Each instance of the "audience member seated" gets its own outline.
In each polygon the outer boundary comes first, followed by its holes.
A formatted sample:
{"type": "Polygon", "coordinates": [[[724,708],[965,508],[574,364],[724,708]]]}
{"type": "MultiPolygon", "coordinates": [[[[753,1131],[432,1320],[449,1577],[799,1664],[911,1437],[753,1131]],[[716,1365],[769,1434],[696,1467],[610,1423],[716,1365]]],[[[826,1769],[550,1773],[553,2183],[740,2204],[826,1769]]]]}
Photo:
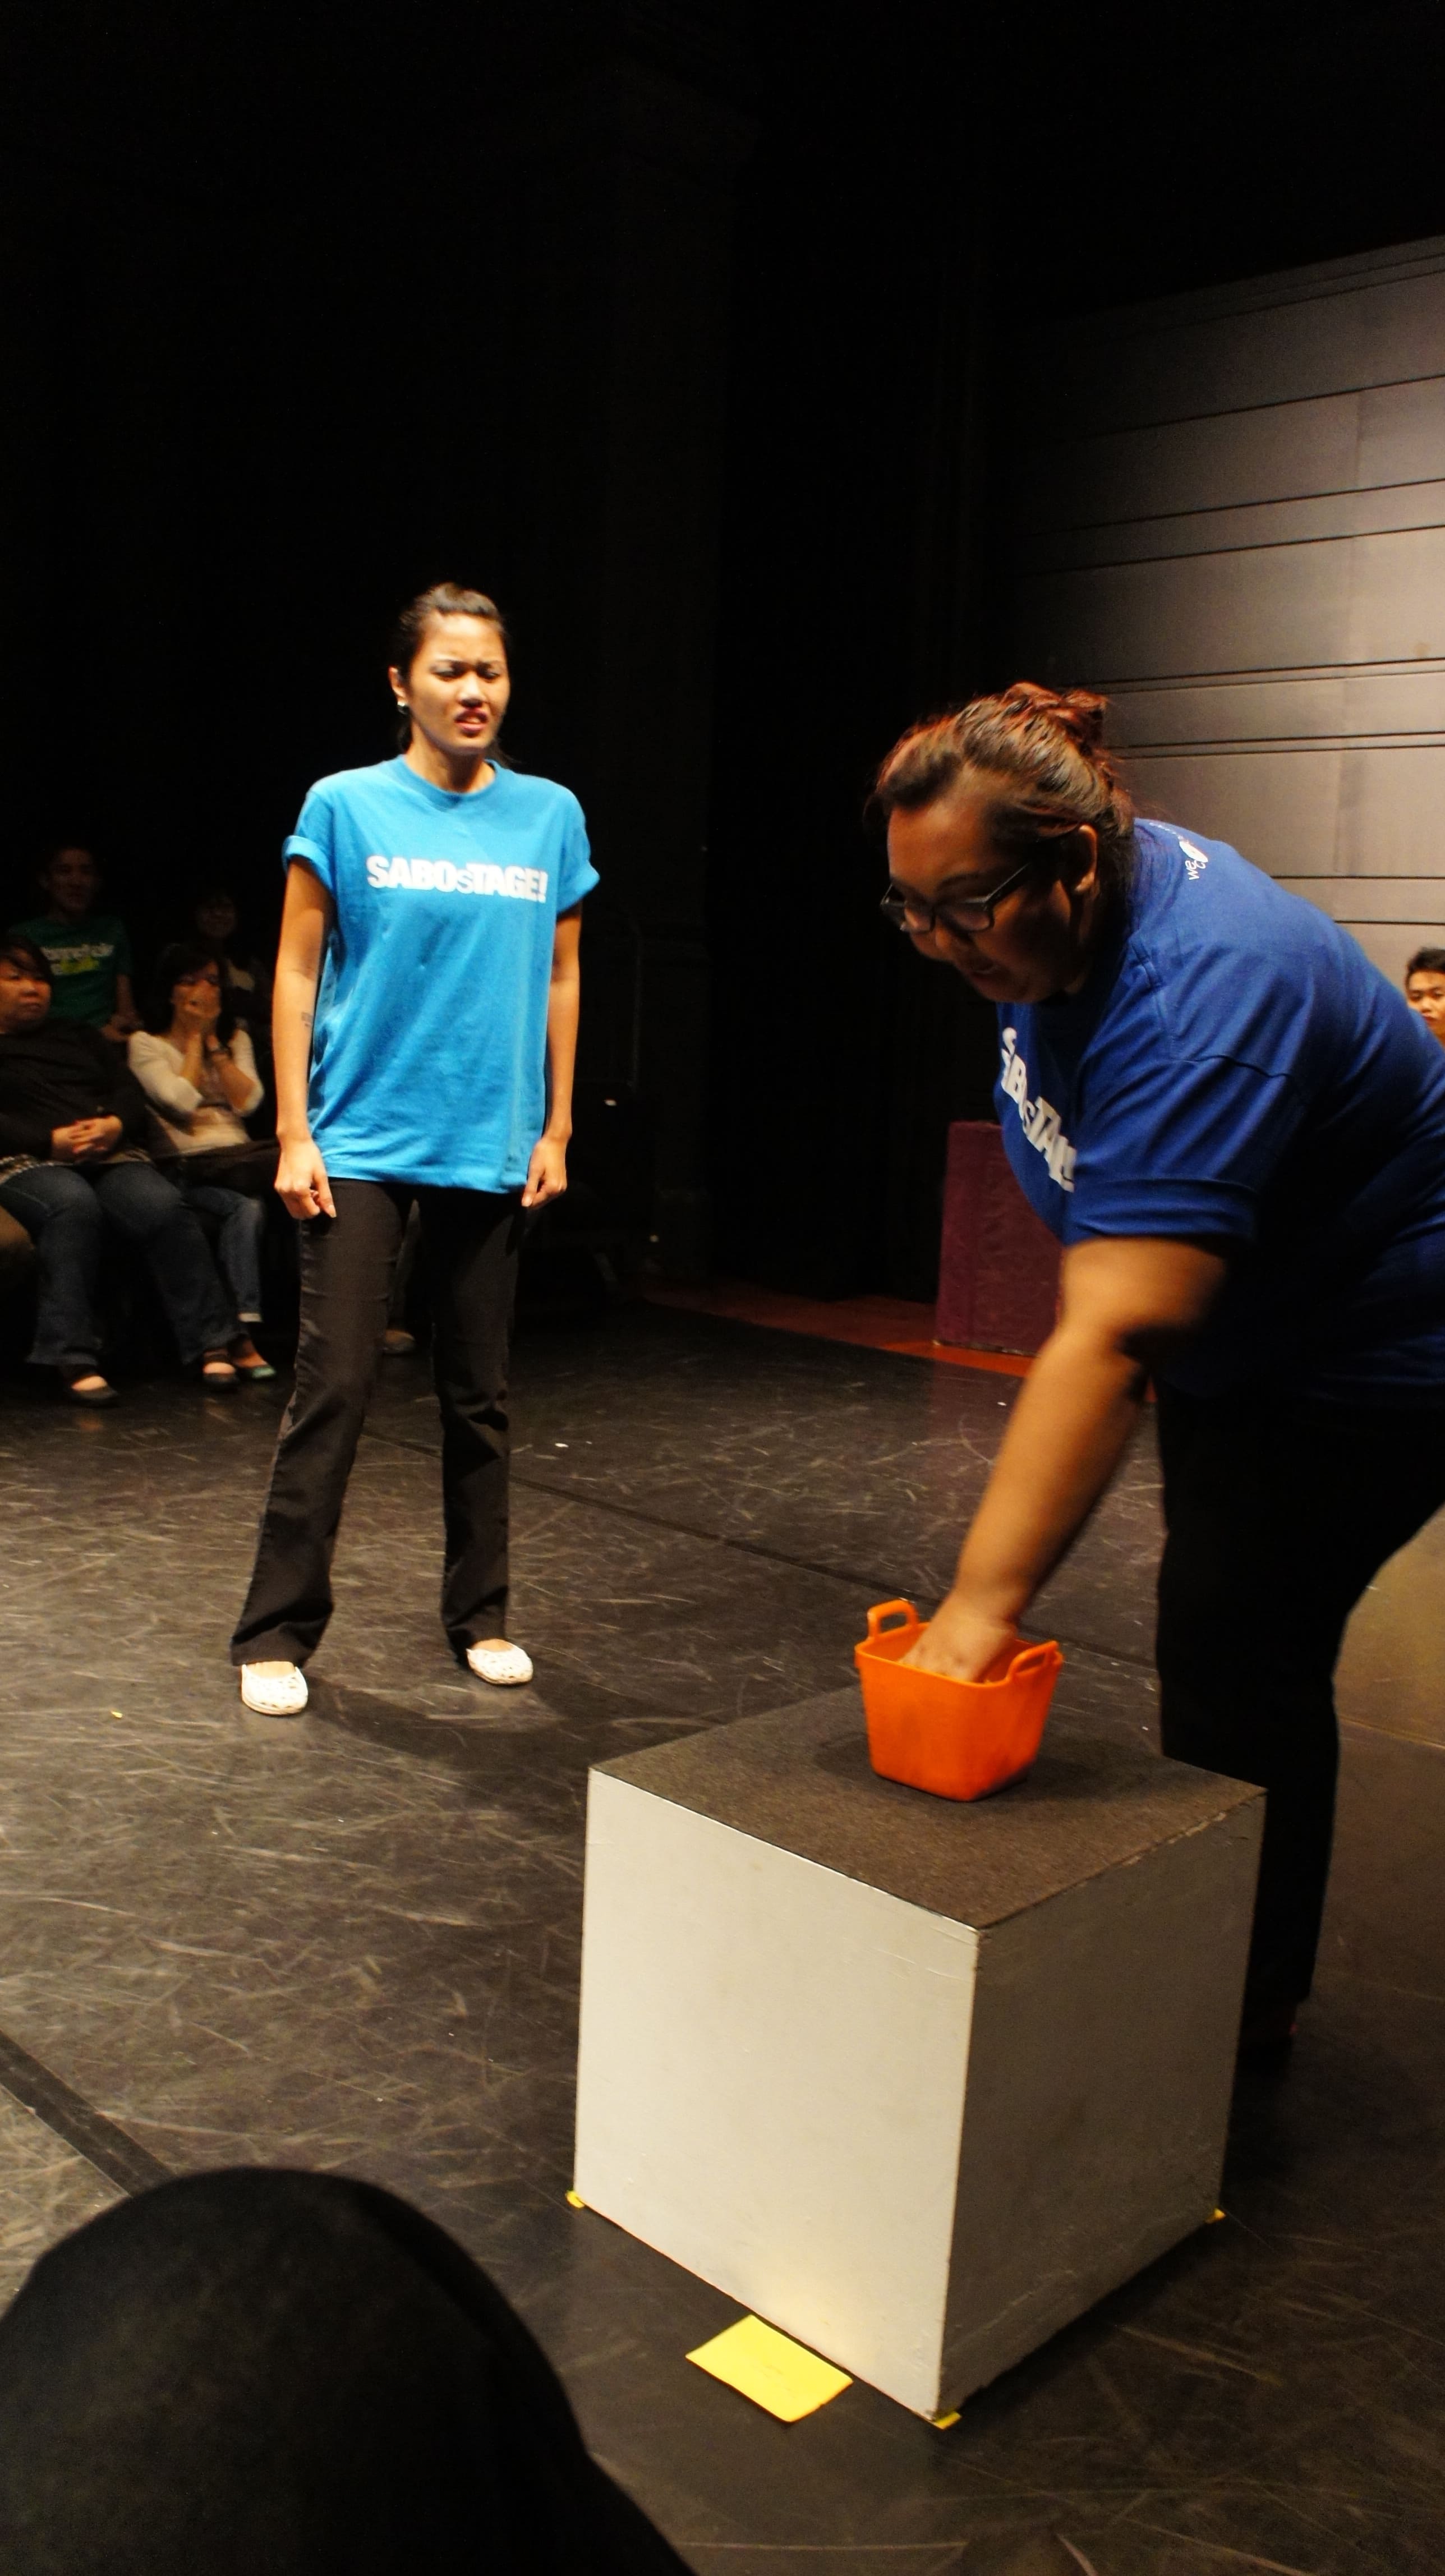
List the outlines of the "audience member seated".
{"type": "Polygon", "coordinates": [[[131,946],[124,924],[116,917],[93,910],[102,879],[93,855],[82,847],[66,845],[53,852],[38,876],[49,907],[45,915],[13,925],[16,933],[43,949],[53,973],[53,1019],[98,1029],[106,1036],[121,1043],[140,1024],[133,1000],[131,946]]]}
{"type": "MultiPolygon", "coordinates": [[[[4,1356],[9,1356],[9,1340],[23,1311],[22,1301],[32,1285],[36,1267],[35,1247],[30,1234],[7,1210],[0,1206],[0,1317],[3,1321],[4,1356]]],[[[0,1149],[0,1165],[4,1160],[3,1149],[0,1149]]]]}
{"type": "Polygon", "coordinates": [[[562,2387],[532,2335],[474,2261],[441,2228],[380,2187],[340,2177],[251,2168],[187,2176],[115,2205],[42,2257],[0,2323],[0,2521],[7,2568],[62,2576],[428,2576],[687,2576],[679,2556],[588,2454],[562,2387]]]}
{"type": "MultiPolygon", "coordinates": [[[[129,1039],[129,1066],[145,1092],[174,1161],[174,1177],[190,1204],[218,1219],[220,1263],[244,1326],[261,1321],[261,1248],[266,1209],[276,1171],[277,1146],[250,1139],[242,1122],[259,1107],[263,1094],[249,1032],[235,1020],[217,951],[198,941],[172,943],[159,960],[145,1027],[129,1039]]],[[[258,1354],[232,1355],[241,1373],[254,1380],[276,1374],[258,1354]]]]}
{"type": "Polygon", "coordinates": [[[178,1190],[156,1170],[141,1142],[148,1114],[144,1094],[126,1064],[98,1030],[50,1017],[51,970],[42,950],[15,934],[0,943],[0,1205],[32,1235],[38,1252],[38,1314],[31,1362],[54,1368],[71,1400],[94,1407],[117,1401],[98,1365],[101,1339],[94,1298],[106,1227],[143,1248],[183,1359],[215,1390],[237,1385],[237,1360],[258,1359],[216,1271],[199,1220],[178,1190]]]}
{"type": "Polygon", "coordinates": [[[254,1041],[269,1030],[271,978],[264,959],[256,955],[236,954],[239,914],[235,898],[227,887],[217,884],[204,889],[195,902],[191,917],[194,930],[202,943],[214,951],[221,961],[227,997],[238,1024],[248,1029],[254,1041]]]}
{"type": "MultiPolygon", "coordinates": [[[[674,2548],[588,2452],[559,2379],[531,2333],[489,2277],[442,2228],[384,2188],[341,2176],[249,2167],[184,2176],[114,2205],[43,2254],[0,2322],[0,2529],[14,2576],[463,2576],[688,2576],[674,2548]]],[[[1095,2576],[1082,2550],[1041,2527],[925,2550],[936,2576],[1095,2576]]]]}
{"type": "Polygon", "coordinates": [[[1445,1044],[1445,947],[1427,947],[1416,952],[1406,968],[1405,989],[1407,1001],[1423,1020],[1430,1032],[1440,1043],[1445,1044]]]}

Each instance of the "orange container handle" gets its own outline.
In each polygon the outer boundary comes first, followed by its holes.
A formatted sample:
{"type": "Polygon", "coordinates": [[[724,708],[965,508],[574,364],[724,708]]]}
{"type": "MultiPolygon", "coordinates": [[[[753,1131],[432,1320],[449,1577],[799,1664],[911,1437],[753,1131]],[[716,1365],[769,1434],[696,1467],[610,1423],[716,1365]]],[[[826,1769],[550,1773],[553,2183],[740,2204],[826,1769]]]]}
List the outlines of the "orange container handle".
{"type": "Polygon", "coordinates": [[[883,1632],[885,1624],[899,1618],[906,1629],[915,1630],[921,1626],[915,1605],[907,1599],[900,1598],[870,1607],[867,1614],[867,1635],[870,1642],[883,1632]]]}
{"type": "Polygon", "coordinates": [[[1006,1678],[1010,1681],[1023,1679],[1041,1669],[1049,1668],[1063,1661],[1055,1641],[1033,1644],[1015,1656],[1008,1668],[1006,1678]]]}

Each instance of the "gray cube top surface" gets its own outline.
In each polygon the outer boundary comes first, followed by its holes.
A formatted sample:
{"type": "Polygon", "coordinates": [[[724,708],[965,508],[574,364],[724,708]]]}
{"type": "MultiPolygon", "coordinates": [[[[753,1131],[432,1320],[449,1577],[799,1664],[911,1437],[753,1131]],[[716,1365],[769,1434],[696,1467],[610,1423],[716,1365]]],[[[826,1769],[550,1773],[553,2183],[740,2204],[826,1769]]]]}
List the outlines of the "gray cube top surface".
{"type": "Polygon", "coordinates": [[[982,1802],[958,1803],[880,1779],[870,1768],[860,1692],[855,1688],[820,1697],[779,1713],[741,1720],[597,1766],[603,1773],[926,1910],[981,1930],[1102,1873],[1129,1864],[1162,1844],[1193,1833],[1262,1797],[1262,1790],[1061,1724],[1048,1727],[1038,1761],[1026,1778],[982,1802]]]}

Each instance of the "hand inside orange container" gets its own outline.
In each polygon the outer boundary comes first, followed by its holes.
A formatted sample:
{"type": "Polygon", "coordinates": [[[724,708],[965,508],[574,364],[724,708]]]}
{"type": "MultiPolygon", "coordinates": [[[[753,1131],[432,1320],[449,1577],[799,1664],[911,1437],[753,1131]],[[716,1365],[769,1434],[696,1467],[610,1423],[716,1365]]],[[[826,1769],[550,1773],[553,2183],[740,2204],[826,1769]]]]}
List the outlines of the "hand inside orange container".
{"type": "Polygon", "coordinates": [[[871,1766],[879,1775],[944,1797],[966,1801],[988,1796],[1028,1770],[1036,1757],[1063,1656],[1055,1642],[1006,1649],[984,1679],[970,1683],[901,1664],[925,1628],[912,1602],[900,1599],[869,1608],[867,1635],[854,1649],[865,1705],[871,1766]]]}

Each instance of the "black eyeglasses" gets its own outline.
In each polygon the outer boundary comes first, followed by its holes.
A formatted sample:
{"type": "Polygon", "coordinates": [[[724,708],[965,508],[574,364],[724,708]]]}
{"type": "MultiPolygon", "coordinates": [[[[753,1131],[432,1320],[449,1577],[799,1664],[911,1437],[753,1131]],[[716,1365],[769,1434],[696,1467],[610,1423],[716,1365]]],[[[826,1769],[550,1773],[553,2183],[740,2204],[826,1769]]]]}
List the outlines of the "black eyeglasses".
{"type": "Polygon", "coordinates": [[[984,896],[935,904],[891,886],[879,904],[883,915],[893,926],[909,936],[925,936],[938,928],[958,934],[992,929],[997,905],[1037,863],[1040,854],[1034,853],[984,896]]]}

